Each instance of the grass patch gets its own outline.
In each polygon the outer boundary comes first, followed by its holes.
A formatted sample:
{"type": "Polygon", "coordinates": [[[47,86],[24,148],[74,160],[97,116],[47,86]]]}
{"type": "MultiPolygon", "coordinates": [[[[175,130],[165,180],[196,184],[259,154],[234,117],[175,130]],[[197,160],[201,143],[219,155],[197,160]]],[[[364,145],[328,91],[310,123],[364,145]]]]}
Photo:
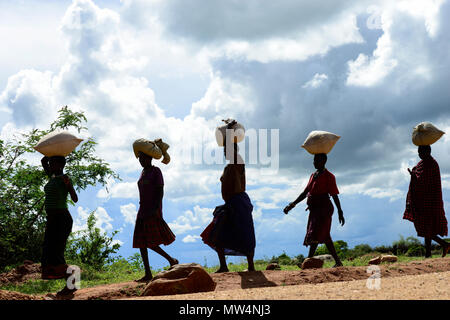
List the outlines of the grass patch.
{"type": "MultiPolygon", "coordinates": [[[[119,260],[99,270],[89,266],[81,266],[81,288],[85,288],[109,284],[125,282],[131,282],[144,276],[144,271],[137,269],[125,261],[126,262],[119,260]]],[[[20,284],[9,284],[0,286],[0,290],[6,290],[29,294],[40,295],[58,291],[65,287],[65,279],[51,280],[34,279],[20,284]]],[[[154,275],[162,270],[151,270],[154,275]]],[[[69,264],[77,264],[75,263],[69,261],[69,264]]]]}
{"type": "Polygon", "coordinates": [[[36,280],[30,280],[22,284],[16,285],[11,284],[2,286],[1,285],[0,289],[5,290],[18,292],[26,294],[32,294],[34,295],[39,294],[43,294],[52,292],[56,292],[62,289],[65,285],[65,281],[61,279],[59,280],[54,280],[50,281],[38,279],[36,280]]]}

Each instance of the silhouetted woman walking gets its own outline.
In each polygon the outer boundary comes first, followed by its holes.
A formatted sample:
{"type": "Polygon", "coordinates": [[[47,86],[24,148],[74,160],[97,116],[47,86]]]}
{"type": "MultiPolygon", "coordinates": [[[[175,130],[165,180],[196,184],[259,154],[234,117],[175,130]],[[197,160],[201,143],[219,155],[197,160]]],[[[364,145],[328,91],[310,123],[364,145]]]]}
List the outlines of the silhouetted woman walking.
{"type": "MultiPolygon", "coordinates": [[[[66,163],[65,157],[61,156],[56,156],[48,157],[46,156],[42,158],[41,163],[49,179],[48,183],[44,186],[45,198],[44,204],[47,217],[46,227],[45,231],[41,264],[42,270],[42,279],[62,279],[68,277],[67,270],[68,266],[64,257],[67,240],[72,230],[73,220],[68,210],[67,199],[69,193],[73,202],[77,202],[78,198],[70,179],[63,171],[66,163]]],[[[57,294],[67,294],[76,290],[70,290],[66,287],[57,294]]]]}
{"type": "Polygon", "coordinates": [[[223,146],[225,158],[230,162],[226,166],[220,179],[221,183],[221,195],[226,204],[216,207],[214,214],[214,219],[201,234],[202,240],[216,251],[219,257],[220,267],[216,272],[228,272],[225,255],[246,256],[248,263],[248,271],[255,271],[253,259],[256,244],[252,214],[253,206],[246,192],[245,166],[242,158],[238,153],[238,147],[235,138],[234,130],[237,124],[235,120],[230,119],[225,121],[227,130],[223,137],[223,141],[218,140],[219,146],[223,146]]]}
{"type": "Polygon", "coordinates": [[[327,157],[325,153],[314,155],[314,167],[318,170],[312,174],[306,187],[296,200],[284,208],[285,215],[300,202],[307,197],[307,204],[310,212],[308,220],[307,230],[303,245],[310,246],[308,258],[313,257],[317,248],[318,244],[324,243],[336,262],[335,267],[343,266],[335,250],[330,234],[331,225],[334,208],[329,196],[332,197],[338,210],[340,225],[344,225],[345,221],[338,196],[339,192],[336,183],[335,176],[325,168],[327,157]]]}
{"type": "MultiPolygon", "coordinates": [[[[161,170],[157,167],[152,165],[152,161],[153,157],[141,151],[136,152],[140,163],[143,168],[138,183],[140,198],[140,205],[137,215],[133,239],[133,248],[139,248],[144,265],[145,271],[144,277],[136,281],[147,282],[151,280],[152,276],[149,263],[147,247],[164,257],[169,262],[170,266],[178,264],[178,260],[167,254],[160,246],[161,244],[168,245],[175,240],[175,236],[172,232],[167,224],[163,219],[162,210],[162,204],[164,183],[161,170]]],[[[147,142],[153,144],[153,147],[158,148],[158,144],[164,149],[161,139],[147,142]]],[[[165,160],[168,156],[163,149],[165,160]]],[[[168,163],[168,161],[163,160],[164,163],[168,163]]]]}
{"type": "Polygon", "coordinates": [[[442,197],[441,181],[439,165],[431,155],[431,147],[428,145],[418,146],[418,154],[421,160],[411,171],[408,167],[411,178],[406,203],[406,207],[403,218],[413,222],[418,236],[425,238],[426,258],[431,257],[431,239],[442,245],[443,250],[442,258],[446,255],[450,249],[450,244],[438,236],[446,236],[448,232],[447,221],[445,215],[442,197]]]}

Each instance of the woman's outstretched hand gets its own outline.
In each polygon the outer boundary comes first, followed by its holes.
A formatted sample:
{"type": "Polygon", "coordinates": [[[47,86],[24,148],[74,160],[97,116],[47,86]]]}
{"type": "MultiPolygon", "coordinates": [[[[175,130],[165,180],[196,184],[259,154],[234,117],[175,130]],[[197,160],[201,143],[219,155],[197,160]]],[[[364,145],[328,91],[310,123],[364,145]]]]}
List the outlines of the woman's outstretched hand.
{"type": "Polygon", "coordinates": [[[284,208],[283,212],[286,214],[295,207],[295,204],[294,203],[290,203],[289,205],[284,208]]]}

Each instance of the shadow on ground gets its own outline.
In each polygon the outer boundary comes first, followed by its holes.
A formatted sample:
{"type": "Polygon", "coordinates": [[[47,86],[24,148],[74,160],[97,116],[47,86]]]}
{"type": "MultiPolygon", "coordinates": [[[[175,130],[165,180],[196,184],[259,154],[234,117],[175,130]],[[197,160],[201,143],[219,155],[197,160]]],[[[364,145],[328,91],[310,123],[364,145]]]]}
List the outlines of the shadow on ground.
{"type": "Polygon", "coordinates": [[[268,280],[262,271],[255,271],[251,272],[238,272],[238,273],[241,278],[241,288],[244,289],[250,288],[269,287],[277,286],[278,285],[274,282],[268,280]]]}

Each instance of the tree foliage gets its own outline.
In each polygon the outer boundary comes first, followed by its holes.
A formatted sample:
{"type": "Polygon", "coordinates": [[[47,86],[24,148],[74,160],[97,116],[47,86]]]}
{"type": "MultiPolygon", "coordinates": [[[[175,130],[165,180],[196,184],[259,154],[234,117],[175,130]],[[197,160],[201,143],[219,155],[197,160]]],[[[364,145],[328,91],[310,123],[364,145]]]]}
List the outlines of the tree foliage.
{"type": "MultiPolygon", "coordinates": [[[[346,257],[347,255],[349,250],[347,242],[346,242],[342,240],[338,240],[333,242],[337,255],[342,259],[346,257]]],[[[327,245],[321,244],[323,245],[319,245],[316,251],[315,255],[318,255],[329,254],[329,252],[326,246],[327,245]]]]}
{"type": "Polygon", "coordinates": [[[410,248],[414,247],[421,246],[421,242],[416,238],[411,236],[406,238],[406,239],[401,235],[400,234],[400,239],[396,241],[394,241],[392,245],[392,249],[393,253],[398,254],[396,255],[406,254],[410,248]]]}
{"type": "Polygon", "coordinates": [[[106,233],[102,233],[99,228],[95,227],[96,218],[95,217],[95,211],[92,211],[87,220],[87,229],[72,233],[68,241],[66,252],[66,258],[73,262],[78,264],[91,266],[97,269],[102,269],[105,264],[113,261],[112,255],[120,248],[120,244],[113,242],[113,238],[119,231],[113,231],[110,238],[106,233]]]}
{"type": "MultiPolygon", "coordinates": [[[[26,133],[18,134],[8,140],[0,140],[0,270],[6,266],[21,262],[25,259],[40,261],[42,244],[45,228],[44,192],[43,187],[47,182],[47,178],[40,164],[35,164],[30,160],[36,152],[33,148],[44,135],[56,130],[75,130],[79,133],[88,129],[84,126],[87,120],[83,112],[75,112],[65,105],[58,112],[58,117],[47,130],[33,129],[26,133]]],[[[108,178],[120,179],[118,175],[110,169],[109,164],[95,155],[96,141],[91,137],[82,143],[76,150],[66,157],[67,163],[64,171],[69,175],[76,190],[79,191],[98,184],[105,185],[108,178]]]]}

